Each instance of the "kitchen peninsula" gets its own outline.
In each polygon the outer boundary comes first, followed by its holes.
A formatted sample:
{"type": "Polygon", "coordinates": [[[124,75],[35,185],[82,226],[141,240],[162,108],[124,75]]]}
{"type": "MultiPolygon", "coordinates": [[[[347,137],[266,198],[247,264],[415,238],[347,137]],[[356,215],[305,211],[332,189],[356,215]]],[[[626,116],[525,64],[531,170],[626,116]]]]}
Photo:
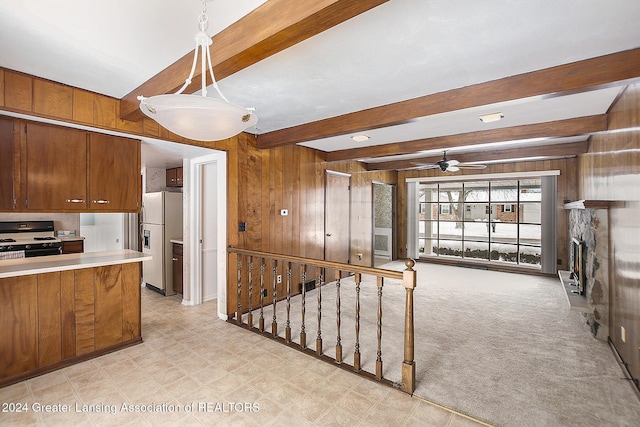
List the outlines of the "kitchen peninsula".
{"type": "Polygon", "coordinates": [[[0,261],[0,387],[141,342],[141,315],[140,308],[141,262],[152,258],[132,249],[106,252],[87,253],[4,260],[0,261]]]}

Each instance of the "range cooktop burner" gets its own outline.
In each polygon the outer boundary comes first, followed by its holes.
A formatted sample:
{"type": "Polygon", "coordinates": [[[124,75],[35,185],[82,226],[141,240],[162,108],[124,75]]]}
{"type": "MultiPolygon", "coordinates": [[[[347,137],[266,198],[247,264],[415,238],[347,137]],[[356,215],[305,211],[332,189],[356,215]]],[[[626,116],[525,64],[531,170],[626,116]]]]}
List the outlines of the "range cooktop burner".
{"type": "Polygon", "coordinates": [[[15,242],[16,242],[16,240],[11,238],[2,238],[4,239],[0,239],[0,243],[15,242]]]}

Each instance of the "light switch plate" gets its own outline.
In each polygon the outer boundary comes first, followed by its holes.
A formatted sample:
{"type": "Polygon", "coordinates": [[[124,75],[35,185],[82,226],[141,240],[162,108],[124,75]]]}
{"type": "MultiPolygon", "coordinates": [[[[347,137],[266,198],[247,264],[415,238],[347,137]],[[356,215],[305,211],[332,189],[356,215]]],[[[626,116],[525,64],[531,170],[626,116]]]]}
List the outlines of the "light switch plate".
{"type": "Polygon", "coordinates": [[[280,211],[280,215],[283,216],[287,216],[288,214],[288,210],[286,209],[281,209],[280,211]]]}

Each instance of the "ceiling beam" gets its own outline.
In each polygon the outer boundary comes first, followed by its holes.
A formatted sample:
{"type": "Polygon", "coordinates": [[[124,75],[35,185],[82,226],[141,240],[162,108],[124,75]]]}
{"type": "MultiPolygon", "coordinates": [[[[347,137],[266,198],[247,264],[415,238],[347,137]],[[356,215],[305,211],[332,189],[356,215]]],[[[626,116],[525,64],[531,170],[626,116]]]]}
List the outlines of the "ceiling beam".
{"type": "MultiPolygon", "coordinates": [[[[212,37],[211,59],[216,80],[221,80],[266,58],[388,1],[383,0],[269,0],[236,22],[212,37]]],[[[191,69],[193,58],[193,50],[123,97],[120,101],[121,119],[138,120],[144,116],[139,110],[138,95],[151,96],[175,92],[182,86],[191,69]]],[[[201,73],[198,66],[191,85],[183,93],[193,93],[200,89],[199,84],[201,73]]],[[[206,83],[211,84],[209,76],[206,83]]]]}
{"type": "Polygon", "coordinates": [[[636,79],[640,77],[640,48],[629,50],[531,72],[424,96],[283,129],[259,135],[257,142],[258,148],[269,148],[364,131],[430,115],[540,95],[558,95],[564,93],[572,93],[606,86],[612,83],[636,79]]]}
{"type": "Polygon", "coordinates": [[[544,138],[565,137],[589,134],[607,130],[607,114],[602,114],[556,121],[525,125],[436,137],[410,141],[328,152],[326,156],[327,162],[350,160],[374,157],[379,157],[410,154],[420,151],[432,150],[436,149],[441,150],[452,148],[495,142],[513,141],[536,138],[544,138]]]}
{"type": "MultiPolygon", "coordinates": [[[[544,156],[547,157],[560,157],[575,156],[579,154],[583,154],[588,151],[589,143],[587,140],[578,142],[559,144],[552,144],[505,149],[493,148],[489,151],[481,151],[477,152],[452,155],[447,156],[462,163],[513,159],[544,156]]],[[[374,163],[368,163],[366,167],[368,171],[385,170],[399,170],[416,168],[416,163],[433,164],[442,159],[442,155],[438,156],[424,157],[413,159],[374,163]]]]}

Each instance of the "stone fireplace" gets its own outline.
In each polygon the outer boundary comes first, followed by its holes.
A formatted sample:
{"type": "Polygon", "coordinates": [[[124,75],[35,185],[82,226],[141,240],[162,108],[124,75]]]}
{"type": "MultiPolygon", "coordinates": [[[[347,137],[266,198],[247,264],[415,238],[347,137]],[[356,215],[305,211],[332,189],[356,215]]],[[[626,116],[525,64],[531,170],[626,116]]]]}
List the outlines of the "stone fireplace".
{"type": "Polygon", "coordinates": [[[609,335],[609,255],[608,210],[601,203],[591,208],[587,202],[576,202],[565,205],[569,210],[569,239],[575,239],[582,242],[583,274],[586,303],[593,308],[593,314],[589,313],[583,314],[594,336],[602,340],[607,340],[609,335]]]}

